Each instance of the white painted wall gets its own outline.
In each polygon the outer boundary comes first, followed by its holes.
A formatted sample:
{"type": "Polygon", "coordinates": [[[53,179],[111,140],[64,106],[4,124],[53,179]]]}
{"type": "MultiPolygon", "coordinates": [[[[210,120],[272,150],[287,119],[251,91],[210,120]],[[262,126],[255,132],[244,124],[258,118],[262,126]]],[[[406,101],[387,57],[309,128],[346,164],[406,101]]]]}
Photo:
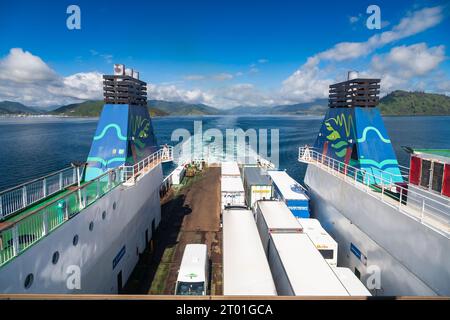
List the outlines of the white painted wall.
{"type": "Polygon", "coordinates": [[[162,181],[162,169],[160,164],[131,187],[120,186],[109,193],[84,210],[14,259],[0,268],[0,293],[9,293],[117,293],[117,274],[122,270],[122,282],[124,286],[139,259],[137,252],[142,253],[145,248],[145,230],[148,229],[149,241],[152,236],[152,221],[155,220],[155,228],[160,224],[161,212],[159,194],[159,188],[162,181]],[[81,273],[81,290],[69,290],[65,284],[68,277],[67,268],[71,265],[76,265],[80,267],[81,273]],[[113,271],[113,259],[125,244],[127,251],[113,271]],[[23,287],[26,276],[31,273],[35,276],[32,286],[28,290],[23,287]],[[59,251],[60,257],[56,265],[52,265],[52,256],[55,251],[59,251]],[[75,233],[79,236],[78,245],[74,247],[72,243],[75,233]],[[88,230],[91,221],[95,222],[93,231],[88,230]],[[102,221],[102,213],[106,209],[106,218],[102,221]],[[112,210],[115,201],[116,209],[112,210]]]}
{"type": "Polygon", "coordinates": [[[367,266],[375,265],[381,268],[381,282],[382,290],[373,294],[392,295],[430,295],[434,294],[445,295],[450,295],[450,240],[410,217],[396,210],[383,202],[376,200],[370,195],[320,169],[313,165],[309,165],[305,179],[306,183],[311,190],[313,215],[319,219],[324,227],[339,244],[338,265],[350,267],[354,271],[355,266],[361,271],[363,283],[368,276],[367,269],[350,251],[350,242],[354,243],[367,257],[367,266]]]}

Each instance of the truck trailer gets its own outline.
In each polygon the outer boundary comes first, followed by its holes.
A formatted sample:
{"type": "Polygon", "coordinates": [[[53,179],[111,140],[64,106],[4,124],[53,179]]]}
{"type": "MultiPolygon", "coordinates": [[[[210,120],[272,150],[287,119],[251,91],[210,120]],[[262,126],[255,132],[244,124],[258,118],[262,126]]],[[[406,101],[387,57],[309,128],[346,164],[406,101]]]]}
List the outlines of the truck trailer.
{"type": "Polygon", "coordinates": [[[244,184],[247,207],[253,208],[257,200],[268,200],[272,198],[272,184],[267,174],[264,170],[259,167],[245,166],[243,170],[244,184]]]}
{"type": "Polygon", "coordinates": [[[227,176],[240,177],[240,170],[237,162],[232,161],[228,161],[226,162],[222,162],[221,165],[221,175],[222,177],[227,176]]]}
{"type": "Polygon", "coordinates": [[[306,234],[300,233],[271,233],[268,248],[269,267],[270,266],[278,294],[286,296],[349,296],[348,292],[333,271],[331,266],[326,262],[306,234]]]}
{"type": "Polygon", "coordinates": [[[307,195],[307,191],[296,181],[291,177],[284,171],[269,171],[268,174],[271,178],[274,190],[274,197],[284,202],[291,211],[294,216],[302,218],[310,218],[309,202],[309,198],[307,195]]]}
{"type": "Polygon", "coordinates": [[[269,200],[265,201],[260,200],[256,204],[256,213],[255,218],[258,229],[265,252],[267,253],[268,244],[270,239],[270,233],[300,233],[303,231],[301,225],[293,215],[284,202],[278,201],[273,201],[269,200]]]}
{"type": "Polygon", "coordinates": [[[313,243],[322,255],[325,260],[332,266],[337,266],[338,248],[338,244],[328,233],[321,225],[317,219],[311,218],[306,219],[304,218],[297,218],[298,221],[302,227],[304,233],[307,234],[313,243]]]}
{"type": "Polygon", "coordinates": [[[228,206],[245,206],[245,193],[242,181],[240,177],[228,176],[222,176],[221,179],[221,201],[222,209],[228,206]]]}
{"type": "Polygon", "coordinates": [[[240,209],[224,209],[223,214],[223,292],[224,296],[237,295],[253,295],[276,296],[277,292],[275,286],[266,256],[264,252],[255,222],[252,211],[240,209]]]}

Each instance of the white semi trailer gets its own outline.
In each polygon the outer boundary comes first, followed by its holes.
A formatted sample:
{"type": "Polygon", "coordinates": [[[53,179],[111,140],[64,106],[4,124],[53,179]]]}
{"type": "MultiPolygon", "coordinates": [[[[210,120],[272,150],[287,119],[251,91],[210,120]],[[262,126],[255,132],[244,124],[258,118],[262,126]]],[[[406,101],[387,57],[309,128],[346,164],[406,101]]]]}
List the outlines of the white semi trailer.
{"type": "Polygon", "coordinates": [[[313,243],[328,263],[333,266],[337,266],[338,248],[337,242],[329,235],[327,231],[323,228],[318,220],[313,218],[297,218],[297,219],[302,227],[304,233],[307,234],[313,243]]]}
{"type": "Polygon", "coordinates": [[[331,267],[324,259],[306,234],[298,233],[270,233],[270,238],[268,248],[268,257],[269,263],[276,286],[277,291],[279,295],[292,296],[349,296],[348,292],[333,271],[331,267]]]}
{"type": "Polygon", "coordinates": [[[222,176],[221,179],[221,207],[224,208],[228,206],[245,206],[245,194],[243,184],[241,178],[238,176],[222,176]]]}
{"type": "Polygon", "coordinates": [[[225,209],[223,212],[223,292],[225,296],[236,295],[256,295],[275,296],[277,293],[267,259],[263,249],[253,215],[250,210],[240,209],[225,209]]]}
{"type": "Polygon", "coordinates": [[[284,202],[267,200],[268,201],[256,201],[256,214],[255,216],[256,222],[264,250],[267,254],[268,245],[270,240],[270,233],[302,233],[302,227],[284,202]]]}
{"type": "Polygon", "coordinates": [[[339,267],[334,267],[333,270],[340,281],[344,286],[351,296],[371,296],[371,294],[367,288],[363,284],[360,280],[349,268],[339,267]]]}

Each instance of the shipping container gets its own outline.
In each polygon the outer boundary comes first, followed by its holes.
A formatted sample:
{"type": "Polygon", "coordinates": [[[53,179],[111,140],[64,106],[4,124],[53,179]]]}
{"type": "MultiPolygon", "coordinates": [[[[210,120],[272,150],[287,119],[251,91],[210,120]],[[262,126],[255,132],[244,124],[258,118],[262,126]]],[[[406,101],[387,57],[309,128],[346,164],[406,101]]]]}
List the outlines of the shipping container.
{"type": "Polygon", "coordinates": [[[253,167],[245,166],[243,171],[244,179],[244,186],[245,190],[246,202],[248,207],[253,208],[257,200],[268,200],[272,198],[272,185],[270,179],[265,171],[258,167],[253,167]]]}
{"type": "Polygon", "coordinates": [[[256,222],[261,239],[263,247],[267,254],[267,250],[270,236],[270,233],[278,232],[279,233],[298,233],[302,232],[302,228],[300,224],[287,207],[285,203],[280,201],[272,201],[257,201],[256,206],[256,222]]]}
{"type": "Polygon", "coordinates": [[[221,176],[236,176],[240,177],[240,170],[237,162],[233,162],[229,161],[230,162],[222,162],[221,165],[221,176]]]}
{"type": "Polygon", "coordinates": [[[271,233],[268,249],[269,266],[270,266],[278,294],[289,296],[348,296],[348,293],[333,271],[331,266],[325,261],[306,234],[300,233],[271,233]]]}
{"type": "Polygon", "coordinates": [[[264,252],[255,222],[252,211],[240,209],[224,209],[223,214],[223,292],[224,296],[235,295],[258,295],[273,296],[277,295],[275,286],[266,256],[264,252]]]}
{"type": "Polygon", "coordinates": [[[298,223],[302,226],[303,232],[308,235],[308,236],[319,251],[323,257],[329,264],[333,266],[337,266],[338,246],[337,242],[335,241],[321,225],[317,219],[309,218],[298,218],[298,223]]]}
{"type": "Polygon", "coordinates": [[[332,269],[336,275],[347,291],[350,296],[371,296],[370,292],[352,271],[348,268],[336,267],[332,269]]]}
{"type": "Polygon", "coordinates": [[[221,178],[221,205],[223,209],[227,206],[237,206],[235,205],[245,206],[245,194],[243,185],[242,181],[240,177],[229,176],[225,176],[221,178]]]}
{"type": "Polygon", "coordinates": [[[172,173],[172,184],[176,185],[181,184],[182,181],[185,175],[185,168],[183,165],[179,165],[172,173]]]}
{"type": "Polygon", "coordinates": [[[184,251],[179,271],[175,288],[175,295],[206,295],[208,287],[209,261],[207,249],[207,245],[203,244],[187,244],[184,251]]]}
{"type": "Polygon", "coordinates": [[[304,218],[310,218],[309,202],[309,198],[305,189],[296,181],[291,177],[284,171],[269,171],[268,173],[272,181],[274,189],[274,197],[286,203],[286,204],[293,214],[297,217],[304,218]]]}

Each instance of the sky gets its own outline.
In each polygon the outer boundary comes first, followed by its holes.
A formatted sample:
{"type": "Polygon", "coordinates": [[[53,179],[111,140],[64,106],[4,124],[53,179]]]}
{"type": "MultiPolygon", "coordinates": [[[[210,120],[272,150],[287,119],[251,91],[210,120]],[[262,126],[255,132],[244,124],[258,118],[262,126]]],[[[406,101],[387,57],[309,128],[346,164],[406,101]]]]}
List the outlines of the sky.
{"type": "Polygon", "coordinates": [[[382,1],[308,1],[222,0],[146,1],[128,0],[88,1],[42,0],[38,1],[2,0],[0,4],[0,100],[17,101],[31,106],[46,107],[102,98],[102,74],[111,74],[115,63],[122,63],[139,71],[142,80],[148,82],[148,95],[150,99],[202,103],[220,108],[239,106],[268,106],[309,102],[327,97],[329,84],[345,80],[348,70],[357,70],[361,76],[382,78],[382,95],[399,89],[412,91],[416,90],[450,95],[450,62],[448,57],[450,44],[450,0],[382,1]],[[381,29],[369,29],[366,24],[368,17],[367,8],[375,3],[380,9],[381,29]],[[72,15],[66,12],[70,4],[80,7],[80,29],[68,29],[66,21],[72,15]]]}

